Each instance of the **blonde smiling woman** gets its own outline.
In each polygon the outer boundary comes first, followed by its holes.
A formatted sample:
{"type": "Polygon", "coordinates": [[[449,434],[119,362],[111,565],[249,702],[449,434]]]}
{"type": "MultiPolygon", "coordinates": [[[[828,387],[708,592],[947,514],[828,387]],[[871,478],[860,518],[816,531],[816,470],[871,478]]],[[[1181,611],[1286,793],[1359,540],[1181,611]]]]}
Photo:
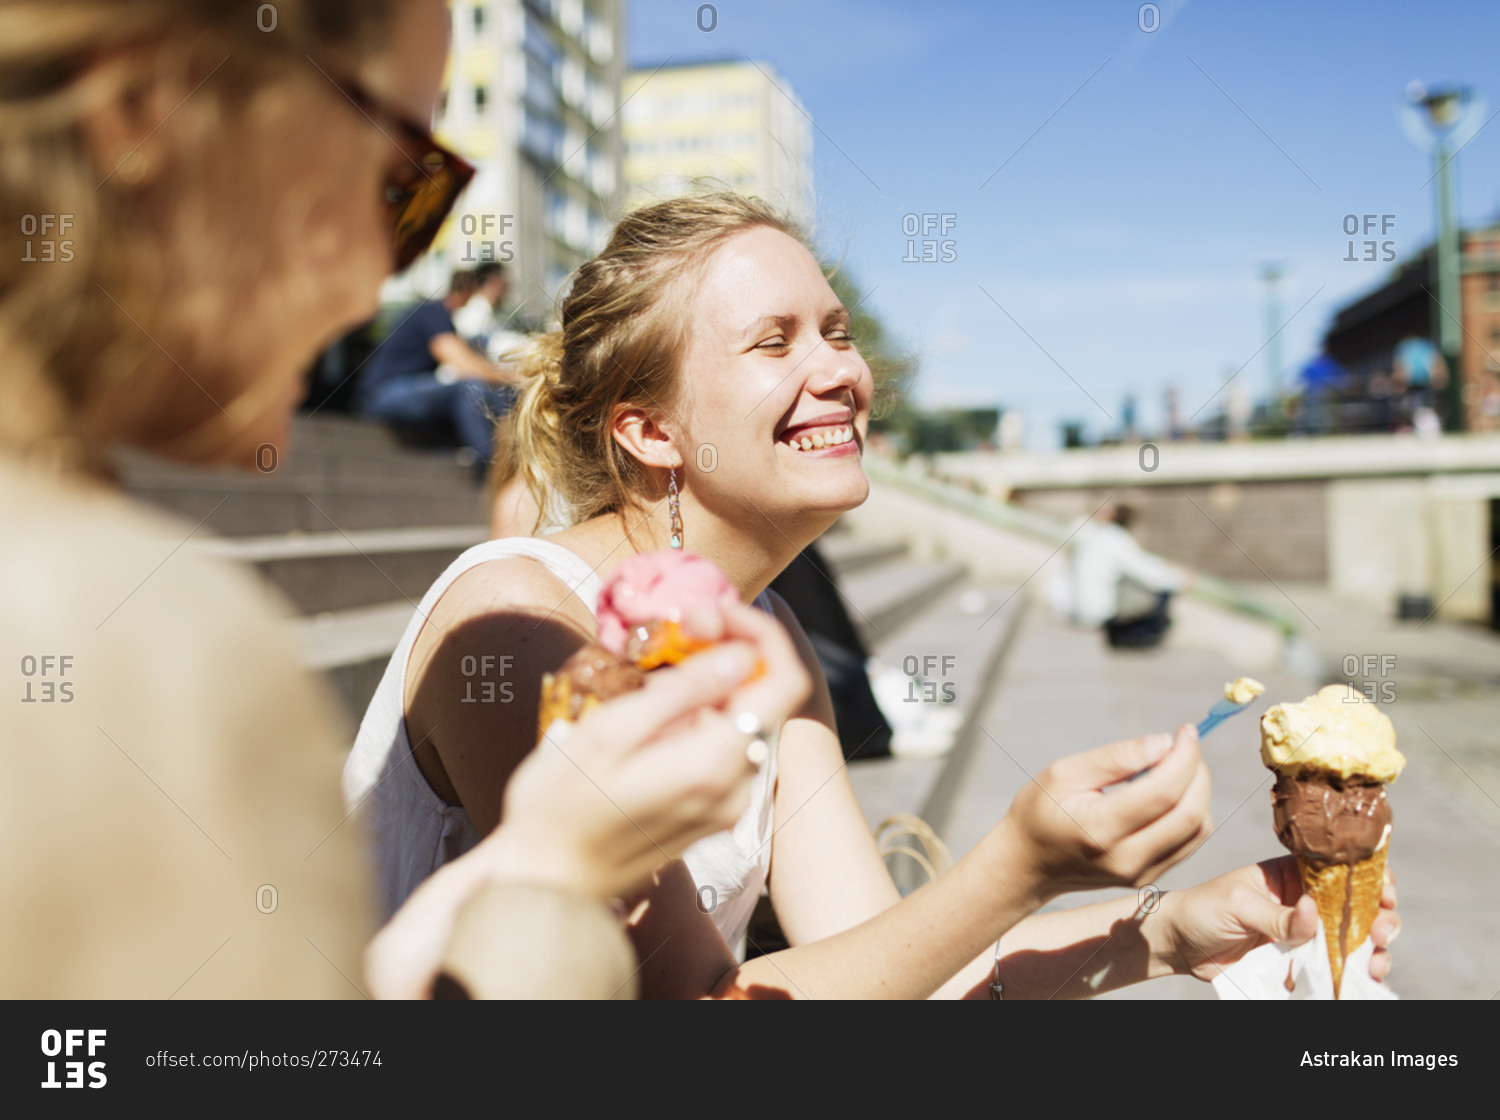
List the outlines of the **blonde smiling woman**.
{"type": "MultiPolygon", "coordinates": [[[[1036,915],[1039,908],[1065,891],[1147,883],[1184,858],[1209,834],[1209,778],[1191,725],[1058,760],[1029,785],[977,846],[937,881],[901,900],[877,852],[844,770],[826,685],[798,622],[766,585],[797,553],[869,492],[861,461],[874,385],[843,308],[795,228],[763,204],[731,193],[663,201],[625,216],[602,253],[579,270],[561,307],[561,329],[536,343],[499,463],[501,486],[527,485],[538,509],[567,512],[568,528],[544,538],[505,538],[471,548],[428,593],[369,708],[345,773],[346,798],[378,802],[377,858],[383,903],[393,908],[430,872],[495,828],[513,771],[532,752],[538,680],[594,635],[599,581],[627,556],[680,543],[718,563],[742,596],[789,631],[815,683],[812,699],[781,726],[770,761],[735,829],[694,844],[637,897],[632,928],[647,996],[990,996],[996,976],[1007,997],[1078,995],[1139,980],[1180,971],[1202,977],[1269,938],[1311,937],[1315,916],[1288,861],[1270,861],[1164,897],[1159,911],[1137,922],[1134,899],[1036,915]],[[515,701],[503,722],[463,701],[462,659],[481,653],[511,657],[515,701]],[[743,961],[745,927],[759,890],[766,885],[791,949],[743,961]],[[382,782],[390,758],[414,760],[401,782],[382,782]]],[[[1375,939],[1384,946],[1397,921],[1388,915],[1375,939]]],[[[1390,967],[1382,951],[1371,968],[1390,967]]]]}

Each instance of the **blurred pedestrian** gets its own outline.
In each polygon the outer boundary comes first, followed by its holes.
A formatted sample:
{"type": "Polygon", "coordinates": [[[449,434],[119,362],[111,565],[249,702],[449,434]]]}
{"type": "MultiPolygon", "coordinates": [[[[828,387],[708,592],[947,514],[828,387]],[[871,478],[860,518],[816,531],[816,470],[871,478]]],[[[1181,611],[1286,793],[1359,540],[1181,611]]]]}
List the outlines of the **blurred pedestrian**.
{"type": "Polygon", "coordinates": [[[508,281],[504,265],[498,262],[488,262],[479,264],[472,272],[475,287],[472,296],[452,315],[457,334],[496,363],[503,363],[507,354],[513,354],[526,344],[528,336],[512,327],[501,311],[508,289],[508,281]]]}
{"type": "Polygon", "coordinates": [[[475,455],[481,475],[492,457],[495,420],[509,411],[516,394],[516,377],[505,366],[494,363],[461,337],[455,325],[454,314],[466,305],[477,291],[474,274],[457,271],[443,300],[427,300],[402,313],[396,325],[375,349],[363,371],[356,397],[360,413],[430,439],[435,426],[440,438],[453,438],[475,455]]]}
{"type": "Polygon", "coordinates": [[[1411,335],[1398,343],[1393,352],[1393,380],[1400,396],[1403,427],[1430,434],[1434,428],[1441,429],[1442,406],[1441,393],[1448,385],[1449,371],[1442,352],[1430,339],[1411,335]]]}
{"type": "Polygon", "coordinates": [[[1102,629],[1111,648],[1150,648],[1160,643],[1171,623],[1169,610],[1171,597],[1189,582],[1188,574],[1143,550],[1129,531],[1137,519],[1134,507],[1109,500],[1072,539],[1067,577],[1054,590],[1054,604],[1078,626],[1102,629]]]}

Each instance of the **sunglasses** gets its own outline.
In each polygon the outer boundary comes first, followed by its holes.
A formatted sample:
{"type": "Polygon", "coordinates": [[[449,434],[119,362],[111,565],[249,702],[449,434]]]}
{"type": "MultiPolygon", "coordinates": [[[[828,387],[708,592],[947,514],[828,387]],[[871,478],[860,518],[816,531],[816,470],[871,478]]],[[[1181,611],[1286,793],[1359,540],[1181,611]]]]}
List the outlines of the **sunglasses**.
{"type": "Polygon", "coordinates": [[[430,129],[417,124],[353,81],[328,78],[365,117],[403,152],[407,159],[394,170],[385,182],[383,200],[393,234],[396,272],[402,272],[429,248],[458,198],[477,172],[473,165],[437,141],[430,129]]]}

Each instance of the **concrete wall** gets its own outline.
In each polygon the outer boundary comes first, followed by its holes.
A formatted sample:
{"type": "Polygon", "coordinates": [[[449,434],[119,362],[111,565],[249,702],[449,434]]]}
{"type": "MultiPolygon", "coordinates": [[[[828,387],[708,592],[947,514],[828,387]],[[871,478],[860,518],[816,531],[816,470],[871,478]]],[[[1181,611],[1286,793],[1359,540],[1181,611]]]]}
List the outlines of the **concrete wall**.
{"type": "Polygon", "coordinates": [[[973,578],[1000,583],[1020,583],[1032,576],[1038,587],[1046,587],[1046,580],[1065,563],[1064,553],[1051,544],[992,526],[954,510],[945,509],[896,487],[872,483],[870,495],[864,504],[844,514],[841,520],[863,536],[879,540],[902,539],[909,547],[913,559],[926,561],[952,559],[964,564],[973,578]]]}
{"type": "MultiPolygon", "coordinates": [[[[1005,530],[960,512],[943,507],[894,486],[874,482],[865,504],[843,515],[842,521],[861,535],[880,540],[898,539],[907,543],[915,560],[952,559],[965,564],[971,577],[981,581],[1022,584],[1022,593],[1036,600],[1045,600],[1049,581],[1064,573],[1068,551],[1052,542],[1038,540],[1023,533],[1005,530]]],[[[1189,595],[1173,601],[1174,627],[1169,631],[1168,645],[1213,650],[1250,669],[1268,668],[1279,663],[1284,652],[1280,632],[1272,625],[1189,595]]]]}
{"type": "Polygon", "coordinates": [[[1432,557],[1427,523],[1427,478],[1412,477],[1377,479],[1333,479],[1327,485],[1326,507],[1330,590],[1382,612],[1394,611],[1399,594],[1429,594],[1432,581],[1432,557]]]}
{"type": "Polygon", "coordinates": [[[1383,611],[1393,610],[1400,594],[1430,595],[1440,618],[1490,623],[1493,562],[1490,555],[1490,500],[1500,497],[1500,473],[1421,478],[1339,479],[1328,482],[1329,586],[1343,596],[1383,611]]]}
{"type": "Polygon", "coordinates": [[[1325,484],[1321,481],[1291,480],[1252,482],[1222,482],[1209,485],[1092,487],[1079,489],[1017,490],[1011,497],[1021,506],[1070,520],[1090,514],[1107,496],[1135,508],[1139,518],[1132,531],[1144,548],[1177,562],[1226,579],[1323,582],[1329,577],[1328,539],[1325,530],[1325,484]]]}
{"type": "Polygon", "coordinates": [[[1070,522],[1091,513],[1107,495],[1137,508],[1140,517],[1134,533],[1145,548],[1179,563],[1224,579],[1325,584],[1340,596],[1390,615],[1402,594],[1428,595],[1443,619],[1491,624],[1495,564],[1489,503],[1500,498],[1500,471],[1485,469],[1498,444],[1492,436],[1435,441],[1372,437],[1331,441],[1292,441],[1248,447],[1174,447],[1148,483],[1141,483],[1139,465],[1131,472],[1132,452],[1115,449],[1050,457],[942,456],[939,467],[1000,499],[1007,494],[1017,506],[1070,522]],[[1309,468],[1338,452],[1348,470],[1319,477],[1276,476],[1278,471],[1309,468]],[[1202,478],[1210,467],[1255,470],[1248,478],[1202,478]],[[1179,480],[1166,477],[1169,458],[1179,480]],[[1376,473],[1382,458],[1389,473],[1376,473]]]}

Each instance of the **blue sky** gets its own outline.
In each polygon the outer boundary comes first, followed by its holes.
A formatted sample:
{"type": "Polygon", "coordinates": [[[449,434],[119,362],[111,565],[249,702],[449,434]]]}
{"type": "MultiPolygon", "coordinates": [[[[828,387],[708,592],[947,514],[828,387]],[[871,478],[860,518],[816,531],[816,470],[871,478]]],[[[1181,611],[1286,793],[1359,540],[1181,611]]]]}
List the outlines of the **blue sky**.
{"type": "MultiPolygon", "coordinates": [[[[1060,420],[1082,421],[1095,436],[1117,425],[1124,393],[1135,391],[1147,429],[1161,422],[1163,389],[1174,385],[1188,414],[1205,404],[1235,368],[1255,398],[1266,390],[1265,342],[1262,263],[1281,263],[1283,319],[1302,308],[1281,333],[1288,371],[1312,357],[1335,309],[1382,280],[1391,263],[1349,262],[1345,214],[1392,214],[1398,262],[1432,240],[1435,204],[1430,161],[1398,125],[1397,108],[1410,81],[1469,83],[1500,108],[1500,3],[1293,2],[1161,0],[1158,30],[1141,31],[1139,2],[893,3],[886,0],[722,0],[712,33],[697,29],[698,2],[627,0],[627,48],[634,63],[749,56],[775,64],[814,119],[817,236],[826,254],[843,258],[889,326],[923,361],[916,397],[923,404],[997,404],[1025,412],[1030,446],[1054,447],[1060,420]],[[954,214],[952,261],[910,262],[903,215],[954,214]]],[[[1460,214],[1467,225],[1490,221],[1500,207],[1499,119],[1478,132],[1458,158],[1460,214]]]]}

